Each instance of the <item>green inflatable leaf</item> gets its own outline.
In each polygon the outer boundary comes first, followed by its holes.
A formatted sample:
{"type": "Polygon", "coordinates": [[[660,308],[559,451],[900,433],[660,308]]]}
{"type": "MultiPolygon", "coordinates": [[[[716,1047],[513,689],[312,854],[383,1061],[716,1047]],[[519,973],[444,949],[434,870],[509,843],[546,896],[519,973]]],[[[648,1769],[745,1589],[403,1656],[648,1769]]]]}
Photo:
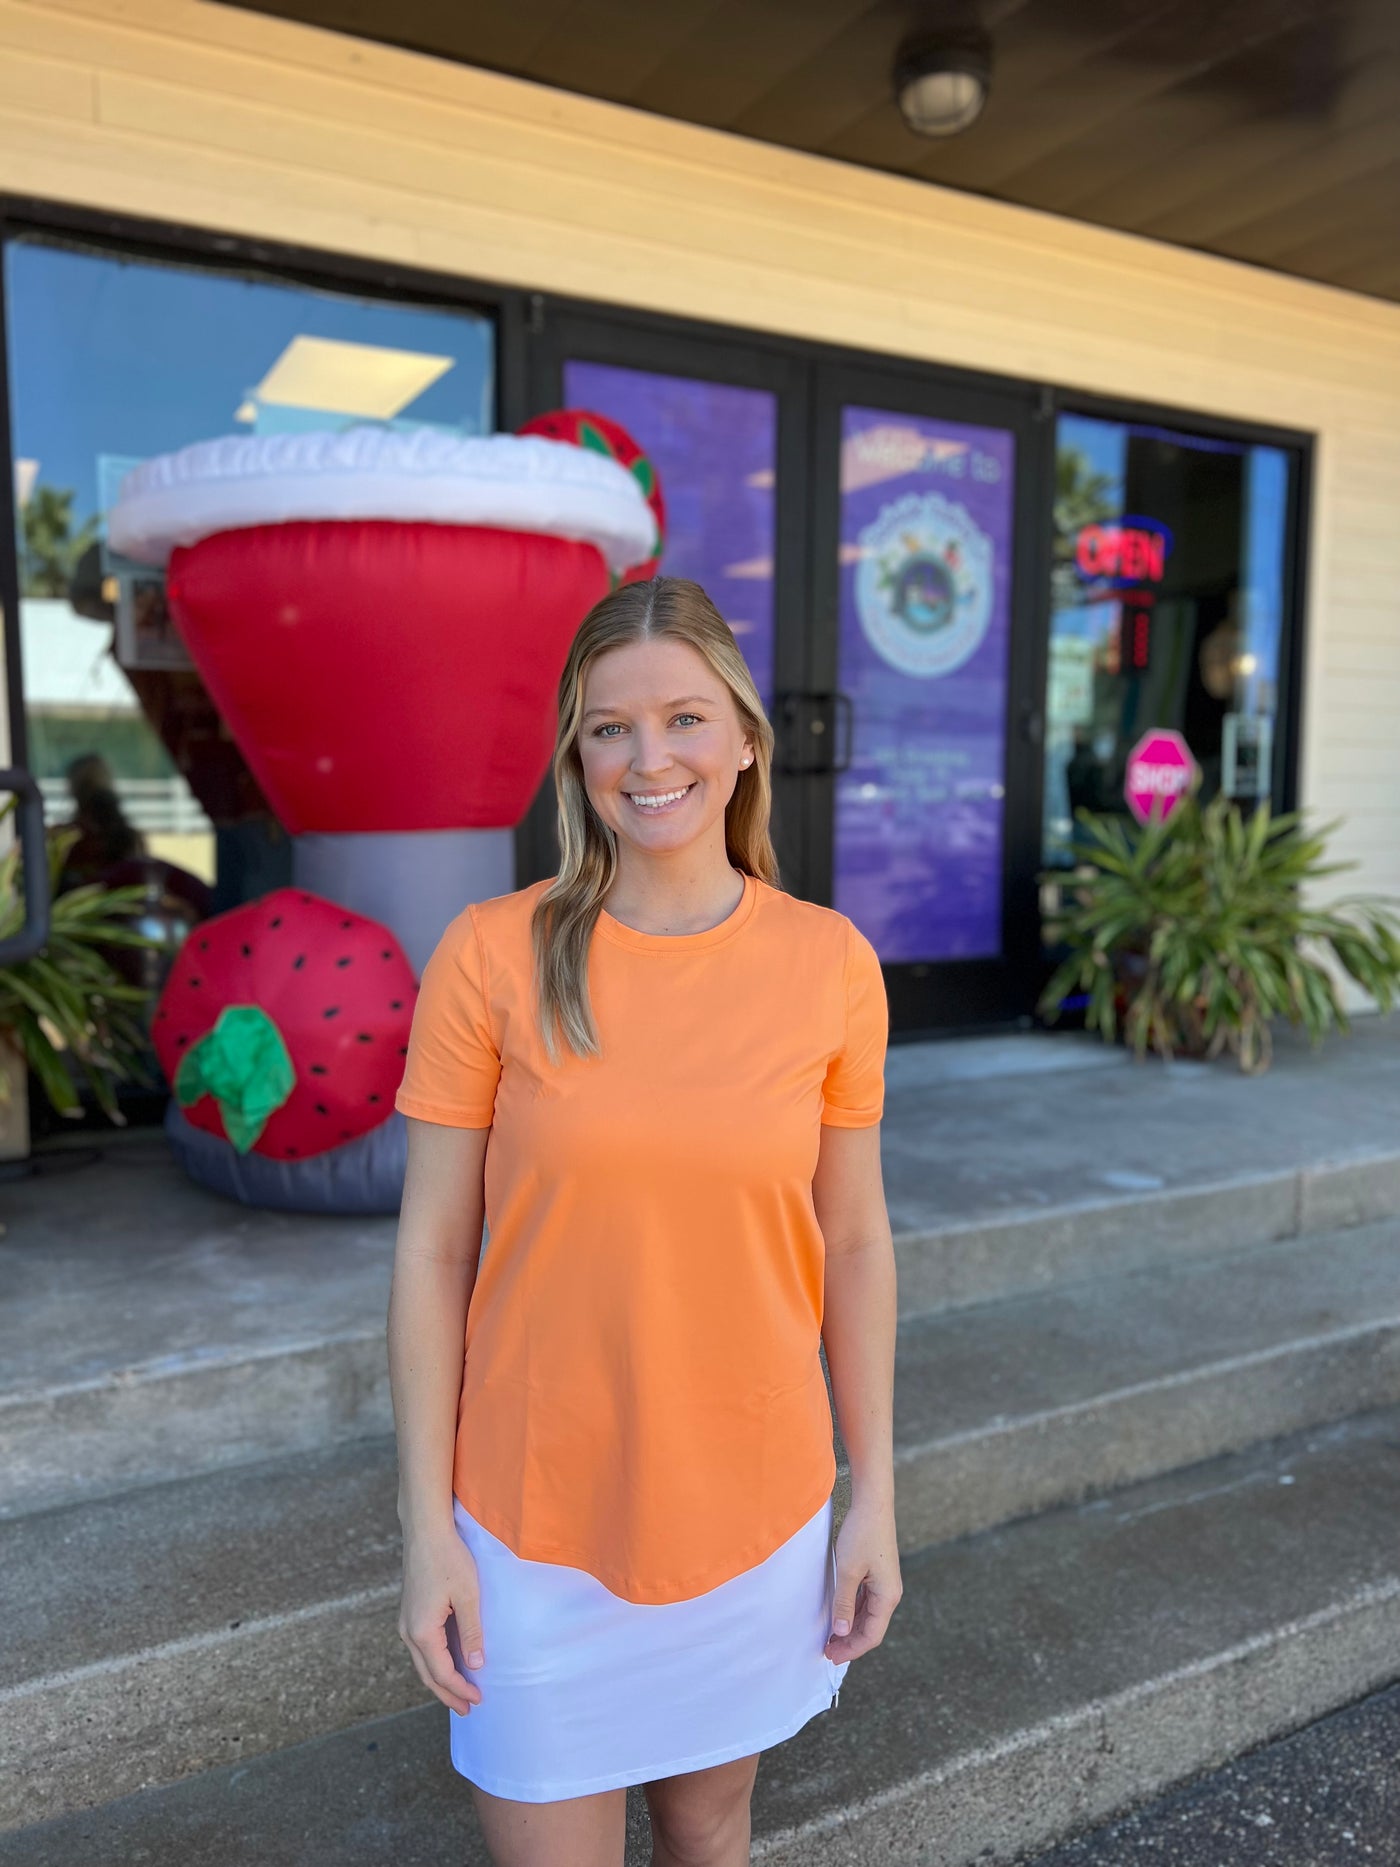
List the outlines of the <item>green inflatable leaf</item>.
{"type": "Polygon", "coordinates": [[[645,496],[650,498],[655,488],[655,472],[647,456],[641,455],[633,462],[630,469],[645,496]]]}
{"type": "Polygon", "coordinates": [[[586,421],[581,421],[579,427],[579,445],[612,457],[613,451],[606,438],[600,430],[586,421]]]}
{"type": "Polygon", "coordinates": [[[182,1107],[189,1107],[207,1093],[215,1097],[230,1143],[244,1155],[254,1147],[271,1115],[290,1098],[296,1083],[296,1072],[278,1026],[256,1005],[229,1005],[223,1011],[214,1027],[184,1055],[174,1081],[174,1094],[182,1107]]]}

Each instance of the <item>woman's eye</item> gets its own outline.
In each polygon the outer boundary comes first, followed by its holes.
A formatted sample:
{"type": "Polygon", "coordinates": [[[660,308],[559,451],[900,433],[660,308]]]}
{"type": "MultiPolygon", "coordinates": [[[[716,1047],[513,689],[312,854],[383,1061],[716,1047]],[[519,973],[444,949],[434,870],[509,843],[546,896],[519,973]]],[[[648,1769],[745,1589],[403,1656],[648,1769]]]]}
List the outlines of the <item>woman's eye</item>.
{"type": "Polygon", "coordinates": [[[615,729],[619,731],[623,730],[621,724],[614,722],[601,725],[595,729],[594,736],[599,737],[611,737],[615,729]]]}
{"type": "Polygon", "coordinates": [[[676,716],[679,721],[693,721],[700,724],[700,716],[688,713],[676,716]]]}

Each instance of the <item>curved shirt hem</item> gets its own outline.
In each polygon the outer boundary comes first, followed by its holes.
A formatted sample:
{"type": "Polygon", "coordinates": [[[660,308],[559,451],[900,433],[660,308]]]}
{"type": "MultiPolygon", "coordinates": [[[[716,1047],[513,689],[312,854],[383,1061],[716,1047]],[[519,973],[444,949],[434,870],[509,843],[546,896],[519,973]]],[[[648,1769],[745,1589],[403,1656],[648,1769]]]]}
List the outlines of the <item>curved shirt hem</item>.
{"type": "Polygon", "coordinates": [[[467,1493],[454,1482],[454,1497],[480,1524],[522,1560],[559,1564],[580,1569],[621,1599],[639,1605],[663,1605],[697,1598],[763,1562],[802,1528],[833,1493],[836,1471],[834,1453],[823,1481],[793,1513],[792,1521],[726,1562],[723,1567],[684,1580],[646,1583],[602,1563],[578,1546],[520,1537],[515,1525],[474,1494],[467,1493]]]}

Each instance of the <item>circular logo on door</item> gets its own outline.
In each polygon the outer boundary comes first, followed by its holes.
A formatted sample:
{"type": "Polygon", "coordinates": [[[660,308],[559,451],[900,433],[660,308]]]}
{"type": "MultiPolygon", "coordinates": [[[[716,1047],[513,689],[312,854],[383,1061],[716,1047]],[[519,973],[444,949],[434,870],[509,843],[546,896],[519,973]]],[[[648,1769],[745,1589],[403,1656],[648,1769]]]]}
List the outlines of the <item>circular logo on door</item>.
{"type": "Polygon", "coordinates": [[[883,659],[907,674],[931,678],[954,672],[970,658],[985,637],[991,614],[994,553],[990,541],[962,507],[935,493],[909,493],[885,508],[860,534],[855,586],[856,608],[864,634],[883,659]]]}

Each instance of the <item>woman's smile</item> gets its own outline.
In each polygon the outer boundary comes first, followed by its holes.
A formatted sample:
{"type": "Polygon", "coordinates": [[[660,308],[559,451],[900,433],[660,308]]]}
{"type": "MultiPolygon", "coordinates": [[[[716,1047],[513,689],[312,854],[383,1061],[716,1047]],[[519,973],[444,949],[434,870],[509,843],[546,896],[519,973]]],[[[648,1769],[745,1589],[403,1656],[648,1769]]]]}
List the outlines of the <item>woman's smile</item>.
{"type": "Polygon", "coordinates": [[[665,790],[644,792],[636,791],[626,793],[631,803],[643,814],[655,815],[666,814],[678,808],[694,788],[696,781],[692,781],[686,785],[665,790]]]}

